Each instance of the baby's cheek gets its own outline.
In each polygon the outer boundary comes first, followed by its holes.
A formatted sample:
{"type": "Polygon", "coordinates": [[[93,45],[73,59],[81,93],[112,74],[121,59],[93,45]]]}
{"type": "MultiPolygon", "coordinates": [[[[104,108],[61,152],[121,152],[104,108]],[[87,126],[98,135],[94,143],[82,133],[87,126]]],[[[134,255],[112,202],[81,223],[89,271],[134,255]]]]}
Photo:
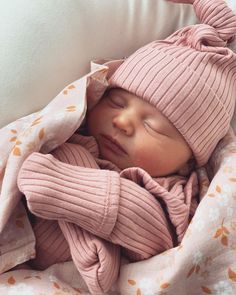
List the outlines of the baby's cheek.
{"type": "Polygon", "coordinates": [[[134,151],[133,158],[134,159],[133,161],[135,165],[135,166],[140,167],[148,171],[149,170],[154,167],[155,164],[153,160],[153,156],[151,152],[146,150],[147,149],[139,149],[138,151],[134,151]]]}

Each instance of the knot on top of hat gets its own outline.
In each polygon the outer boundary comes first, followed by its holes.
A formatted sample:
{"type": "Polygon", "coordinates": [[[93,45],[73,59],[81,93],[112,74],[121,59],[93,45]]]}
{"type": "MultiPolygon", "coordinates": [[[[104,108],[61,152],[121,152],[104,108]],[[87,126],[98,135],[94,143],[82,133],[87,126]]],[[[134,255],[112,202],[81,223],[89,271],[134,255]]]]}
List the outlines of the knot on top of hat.
{"type": "Polygon", "coordinates": [[[188,30],[183,30],[182,35],[177,42],[177,45],[182,45],[189,46],[199,51],[210,51],[212,52],[217,51],[218,53],[219,47],[225,47],[227,43],[227,41],[223,40],[220,36],[217,30],[209,25],[205,24],[199,24],[201,25],[196,25],[189,27],[188,26],[188,30]]]}
{"type": "Polygon", "coordinates": [[[218,36],[223,40],[229,43],[235,39],[236,35],[236,14],[229,8],[224,0],[195,0],[193,5],[194,5],[195,10],[198,17],[202,23],[207,24],[212,27],[218,32],[218,36]]]}
{"type": "Polygon", "coordinates": [[[216,29],[220,38],[225,41],[229,43],[235,39],[236,35],[236,14],[229,8],[224,0],[166,0],[171,2],[178,3],[193,4],[196,14],[198,18],[202,24],[206,24],[216,29]]]}

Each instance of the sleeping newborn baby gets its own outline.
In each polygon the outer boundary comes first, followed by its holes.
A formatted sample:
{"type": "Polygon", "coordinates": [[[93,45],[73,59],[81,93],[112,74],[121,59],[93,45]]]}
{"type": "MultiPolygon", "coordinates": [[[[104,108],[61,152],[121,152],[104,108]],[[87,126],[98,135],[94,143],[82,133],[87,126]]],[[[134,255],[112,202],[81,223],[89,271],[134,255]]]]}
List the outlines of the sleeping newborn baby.
{"type": "Polygon", "coordinates": [[[192,152],[189,146],[181,134],[171,122],[154,106],[132,93],[120,88],[113,88],[105,94],[101,100],[88,114],[87,124],[88,126],[88,133],[94,137],[98,144],[100,157],[110,161],[116,165],[121,169],[132,167],[140,167],[153,177],[164,176],[176,173],[187,164],[188,160],[191,158],[192,152]]]}
{"type": "Polygon", "coordinates": [[[132,262],[148,258],[178,245],[181,241],[197,205],[198,187],[196,168],[205,165],[217,144],[228,131],[234,110],[236,85],[235,81],[236,67],[236,55],[225,46],[236,36],[236,17],[223,0],[182,1],[192,3],[202,24],[187,27],[179,30],[164,40],[155,41],[139,49],[122,63],[110,78],[108,89],[98,103],[87,113],[86,124],[86,134],[76,135],[78,144],[65,143],[48,155],[37,153],[30,155],[24,163],[19,174],[18,183],[19,188],[25,195],[29,209],[36,217],[33,222],[36,239],[36,257],[32,264],[37,268],[45,268],[54,263],[72,259],[85,280],[92,295],[108,291],[119,274],[120,260],[120,252],[132,262]]]}

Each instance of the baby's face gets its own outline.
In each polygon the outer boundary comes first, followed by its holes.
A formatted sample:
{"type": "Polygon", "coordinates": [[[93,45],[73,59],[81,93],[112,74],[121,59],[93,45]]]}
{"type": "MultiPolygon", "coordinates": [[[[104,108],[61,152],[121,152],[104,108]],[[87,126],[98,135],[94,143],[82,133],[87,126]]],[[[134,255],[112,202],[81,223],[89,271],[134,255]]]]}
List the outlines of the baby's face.
{"type": "Polygon", "coordinates": [[[131,167],[140,167],[147,171],[151,176],[155,177],[168,175],[176,172],[184,166],[190,158],[192,154],[191,150],[181,135],[171,122],[152,105],[138,97],[122,89],[116,88],[106,92],[98,104],[88,113],[87,122],[88,130],[89,134],[95,137],[98,143],[101,158],[111,161],[121,169],[131,167]]]}

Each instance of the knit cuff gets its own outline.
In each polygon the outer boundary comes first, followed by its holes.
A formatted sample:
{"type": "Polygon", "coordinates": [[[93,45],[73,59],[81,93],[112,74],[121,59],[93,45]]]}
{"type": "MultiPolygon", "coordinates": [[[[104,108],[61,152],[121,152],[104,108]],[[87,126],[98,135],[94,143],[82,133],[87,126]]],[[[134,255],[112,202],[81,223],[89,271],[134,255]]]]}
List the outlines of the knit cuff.
{"type": "Polygon", "coordinates": [[[62,220],[74,223],[95,234],[105,238],[109,236],[112,231],[117,218],[120,191],[119,175],[117,172],[74,166],[60,162],[51,155],[45,155],[38,153],[33,153],[26,159],[21,168],[18,177],[18,184],[20,191],[24,193],[28,204],[29,210],[36,215],[43,218],[48,219],[62,220]]]}

